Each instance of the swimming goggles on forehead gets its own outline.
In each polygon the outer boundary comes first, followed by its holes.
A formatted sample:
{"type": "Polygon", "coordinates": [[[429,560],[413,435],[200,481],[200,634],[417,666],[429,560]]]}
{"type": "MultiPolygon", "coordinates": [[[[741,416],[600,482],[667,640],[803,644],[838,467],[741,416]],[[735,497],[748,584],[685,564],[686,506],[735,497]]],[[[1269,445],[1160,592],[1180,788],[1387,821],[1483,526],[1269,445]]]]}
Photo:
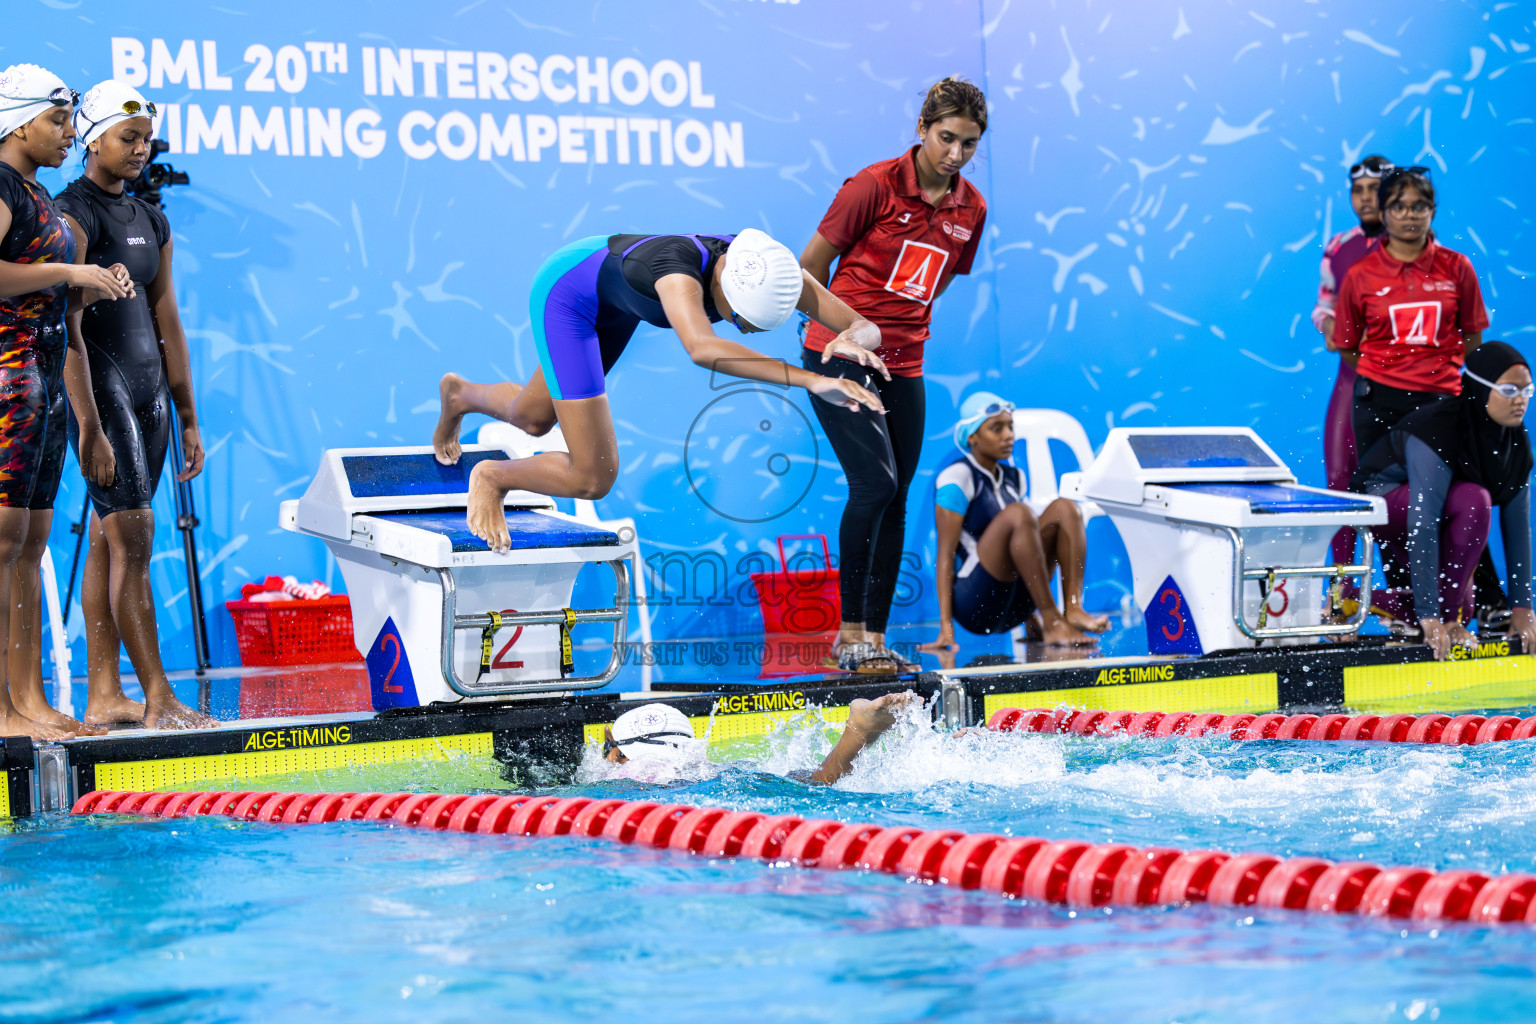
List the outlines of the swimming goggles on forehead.
{"type": "Polygon", "coordinates": [[[1016,407],[1013,402],[1006,401],[990,403],[978,413],[960,420],[957,426],[980,422],[1002,413],[1013,413],[1016,407]]]}
{"type": "Polygon", "coordinates": [[[1512,400],[1518,397],[1529,400],[1536,395],[1536,382],[1522,387],[1509,383],[1499,383],[1491,382],[1464,368],[1464,375],[1485,386],[1505,399],[1512,400]]]}
{"type": "Polygon", "coordinates": [[[77,115],[77,119],[84,123],[85,127],[81,134],[87,134],[97,126],[120,113],[129,117],[146,116],[154,117],[158,115],[157,106],[152,102],[146,101],[142,104],[137,100],[130,99],[124,101],[118,110],[114,110],[107,113],[100,119],[92,120],[84,115],[83,109],[77,115]]]}
{"type": "Polygon", "coordinates": [[[0,100],[12,100],[12,105],[0,108],[0,111],[16,110],[40,102],[46,102],[55,106],[78,106],[80,101],[80,94],[74,90],[62,86],[49,92],[46,96],[32,97],[0,96],[0,100]]]}
{"type": "Polygon", "coordinates": [[[1379,179],[1397,170],[1394,164],[1388,163],[1376,168],[1370,167],[1363,162],[1354,164],[1350,169],[1349,174],[1351,181],[1366,178],[1379,179]]]}
{"type": "Polygon", "coordinates": [[[605,757],[620,747],[640,743],[670,746],[676,745],[665,741],[662,737],[680,737],[690,739],[695,738],[693,733],[671,730],[642,734],[632,738],[620,739],[605,738],[603,746],[603,753],[605,757]]]}

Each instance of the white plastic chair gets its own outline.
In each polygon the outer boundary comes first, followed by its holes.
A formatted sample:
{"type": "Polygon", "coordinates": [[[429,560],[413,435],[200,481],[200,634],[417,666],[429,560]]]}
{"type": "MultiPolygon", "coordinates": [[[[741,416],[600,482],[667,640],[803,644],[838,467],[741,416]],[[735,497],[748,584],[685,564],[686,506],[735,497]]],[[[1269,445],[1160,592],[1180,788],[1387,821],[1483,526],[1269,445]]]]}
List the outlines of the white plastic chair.
{"type": "MultiPolygon", "coordinates": [[[[627,527],[633,539],[630,553],[633,601],[639,612],[639,630],[644,652],[652,651],[652,634],[645,579],[645,568],[635,521],[631,518],[604,520],[599,518],[594,501],[587,499],[574,499],[574,518],[585,524],[611,530],[623,537],[623,529],[627,527]]],[[[569,452],[561,428],[557,424],[543,437],[535,437],[506,422],[494,421],[481,426],[475,443],[502,448],[517,458],[524,458],[543,452],[569,452]]],[[[641,656],[641,690],[651,690],[653,667],[649,658],[641,656]]]]}
{"type": "MultiPolygon", "coordinates": [[[[1013,416],[1016,444],[1024,444],[1027,494],[1028,503],[1038,513],[1060,496],[1059,481],[1049,443],[1055,439],[1065,444],[1073,453],[1078,464],[1077,471],[1085,471],[1094,460],[1094,453],[1083,426],[1071,415],[1059,410],[1039,408],[1021,408],[1015,410],[1013,416]]],[[[1082,500],[1079,504],[1085,523],[1106,513],[1095,503],[1082,500]]],[[[1016,647],[1025,644],[1023,626],[1012,630],[1012,638],[1016,647]]]]}

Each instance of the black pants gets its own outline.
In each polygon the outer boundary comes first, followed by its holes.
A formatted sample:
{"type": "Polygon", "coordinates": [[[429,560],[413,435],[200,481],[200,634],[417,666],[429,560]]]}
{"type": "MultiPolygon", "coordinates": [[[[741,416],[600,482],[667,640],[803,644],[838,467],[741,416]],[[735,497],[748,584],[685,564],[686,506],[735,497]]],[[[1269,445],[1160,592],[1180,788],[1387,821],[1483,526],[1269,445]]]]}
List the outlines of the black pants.
{"type": "MultiPolygon", "coordinates": [[[[1449,397],[1439,392],[1413,392],[1386,385],[1357,375],[1352,420],[1356,438],[1356,449],[1361,459],[1405,417],[1411,412],[1449,397]]],[[[1508,604],[1489,551],[1485,547],[1474,575],[1477,606],[1504,609],[1508,604]]],[[[1383,551],[1383,564],[1389,585],[1399,588],[1411,585],[1406,568],[1387,558],[1383,551]]]]}
{"type": "Polygon", "coordinates": [[[807,349],[801,354],[804,368],[824,376],[849,378],[876,392],[887,410],[884,416],[865,409],[850,411],[813,397],[810,402],[848,480],[849,495],[839,530],[839,563],[842,621],[863,623],[870,632],[884,633],[901,563],[908,489],[918,466],[923,437],[925,398],[923,378],[894,376],[889,381],[857,364],[836,357],[823,365],[822,354],[807,349]]]}

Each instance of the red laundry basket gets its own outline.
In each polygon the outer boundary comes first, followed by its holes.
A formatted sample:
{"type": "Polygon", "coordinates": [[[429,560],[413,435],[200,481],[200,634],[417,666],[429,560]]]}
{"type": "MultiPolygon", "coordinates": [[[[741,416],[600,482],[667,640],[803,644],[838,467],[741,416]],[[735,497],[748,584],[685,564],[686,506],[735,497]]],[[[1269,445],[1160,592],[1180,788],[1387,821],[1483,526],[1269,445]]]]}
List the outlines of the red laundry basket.
{"type": "Polygon", "coordinates": [[[299,665],[363,661],[355,646],[349,598],[344,595],[333,595],[317,599],[257,602],[238,600],[225,602],[234,623],[241,662],[245,666],[299,665]]]}
{"type": "Polygon", "coordinates": [[[807,636],[825,634],[838,628],[841,614],[838,570],[830,565],[830,555],[825,535],[785,535],[778,538],[781,571],[750,574],[757,592],[765,633],[807,636]],[[783,542],[796,539],[819,539],[823,549],[824,566],[806,570],[788,570],[783,542]]]}

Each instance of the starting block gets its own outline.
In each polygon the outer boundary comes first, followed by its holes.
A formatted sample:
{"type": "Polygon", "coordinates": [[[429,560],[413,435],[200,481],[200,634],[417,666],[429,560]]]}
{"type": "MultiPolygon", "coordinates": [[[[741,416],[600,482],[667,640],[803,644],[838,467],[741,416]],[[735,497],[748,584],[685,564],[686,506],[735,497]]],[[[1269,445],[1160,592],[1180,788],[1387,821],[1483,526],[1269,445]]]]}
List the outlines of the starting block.
{"type": "Polygon", "coordinates": [[[469,531],[465,516],[470,471],[482,461],[508,459],[505,449],[467,444],[456,466],[439,465],[430,447],[335,449],[324,451],[319,468],[303,498],[282,502],[279,522],[284,529],[323,540],[339,564],[350,597],[356,643],[368,662],[374,709],[525,695],[565,694],[602,687],[618,674],[627,629],[630,588],[628,565],[638,546],[632,527],[615,533],[559,513],[550,498],[528,492],[509,492],[505,506],[511,541],[511,552],[497,555],[469,531]],[[569,628],[576,623],[610,623],[614,647],[606,668],[597,675],[568,676],[561,650],[569,651],[569,628]],[[614,574],[615,598],[612,608],[570,609],[575,579],[584,565],[605,563],[614,574]]]}
{"type": "Polygon", "coordinates": [[[1203,428],[1112,429],[1099,455],[1085,472],[1063,475],[1062,496],[1098,504],[1115,522],[1131,558],[1136,603],[1144,610],[1150,651],[1155,654],[1202,654],[1217,650],[1252,647],[1265,640],[1293,644],[1358,631],[1368,613],[1366,600],[1348,623],[1322,622],[1324,587],[1353,582],[1360,593],[1369,595],[1373,544],[1370,526],[1387,522],[1382,498],[1301,486],[1280,458],[1250,428],[1203,428]],[[1347,526],[1361,531],[1365,555],[1357,565],[1327,565],[1328,547],[1336,531],[1347,526]]]}

